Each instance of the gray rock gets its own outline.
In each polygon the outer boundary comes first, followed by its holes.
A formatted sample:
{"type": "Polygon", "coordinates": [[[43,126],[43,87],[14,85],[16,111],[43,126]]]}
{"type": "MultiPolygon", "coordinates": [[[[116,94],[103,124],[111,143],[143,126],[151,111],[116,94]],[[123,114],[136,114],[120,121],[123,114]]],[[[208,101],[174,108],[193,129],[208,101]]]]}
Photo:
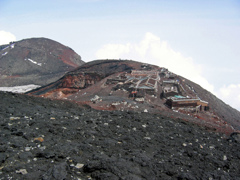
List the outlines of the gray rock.
{"type": "Polygon", "coordinates": [[[47,171],[48,172],[44,174],[42,179],[45,180],[52,180],[50,179],[62,180],[66,179],[67,173],[67,164],[68,163],[65,162],[55,165],[47,171]]]}
{"type": "Polygon", "coordinates": [[[0,165],[5,162],[5,161],[7,157],[5,153],[0,153],[0,165]]]}
{"type": "Polygon", "coordinates": [[[26,159],[34,157],[32,156],[34,155],[30,152],[23,152],[19,154],[19,158],[22,160],[26,160],[26,159]]]}
{"type": "Polygon", "coordinates": [[[24,175],[28,173],[26,169],[19,169],[21,170],[16,170],[16,173],[23,174],[24,175]]]}
{"type": "Polygon", "coordinates": [[[232,140],[234,142],[240,143],[240,133],[236,132],[235,132],[231,134],[229,140],[232,140]]]}
{"type": "Polygon", "coordinates": [[[64,162],[64,163],[59,164],[54,166],[53,169],[53,177],[58,180],[61,180],[66,179],[67,173],[66,169],[67,167],[67,163],[64,162]]]}

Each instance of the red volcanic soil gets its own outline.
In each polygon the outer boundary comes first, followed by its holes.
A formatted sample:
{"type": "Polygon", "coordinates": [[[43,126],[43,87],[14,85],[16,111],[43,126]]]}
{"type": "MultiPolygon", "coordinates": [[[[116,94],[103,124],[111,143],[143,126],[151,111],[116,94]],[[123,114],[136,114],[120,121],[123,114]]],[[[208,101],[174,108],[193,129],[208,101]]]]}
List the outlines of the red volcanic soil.
{"type": "Polygon", "coordinates": [[[70,60],[72,59],[68,58],[71,57],[73,52],[72,51],[71,49],[64,49],[62,52],[62,54],[60,54],[60,59],[66,64],[73,67],[77,68],[79,65],[80,64],[77,64],[70,60]]]}

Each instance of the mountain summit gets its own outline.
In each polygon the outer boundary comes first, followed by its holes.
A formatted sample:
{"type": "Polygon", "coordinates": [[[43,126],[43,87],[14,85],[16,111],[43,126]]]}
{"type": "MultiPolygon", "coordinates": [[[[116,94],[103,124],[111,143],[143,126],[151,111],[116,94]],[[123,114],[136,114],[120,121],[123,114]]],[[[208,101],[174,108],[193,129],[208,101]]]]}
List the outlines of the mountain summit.
{"type": "Polygon", "coordinates": [[[4,87],[19,86],[33,84],[42,86],[52,82],[58,79],[62,76],[67,72],[72,70],[84,63],[81,59],[81,57],[70,48],[63,45],[55,41],[45,38],[32,38],[30,39],[26,39],[8,44],[0,46],[0,87],[4,87]]]}
{"type": "Polygon", "coordinates": [[[160,112],[168,116],[181,118],[227,133],[233,132],[234,130],[240,130],[240,112],[232,108],[224,103],[212,94],[196,84],[172,72],[165,68],[133,61],[125,60],[97,60],[85,64],[67,74],[57,81],[45,86],[29,92],[28,94],[51,98],[65,99],[90,106],[95,109],[102,110],[111,110],[132,111],[156,113],[160,112]]]}

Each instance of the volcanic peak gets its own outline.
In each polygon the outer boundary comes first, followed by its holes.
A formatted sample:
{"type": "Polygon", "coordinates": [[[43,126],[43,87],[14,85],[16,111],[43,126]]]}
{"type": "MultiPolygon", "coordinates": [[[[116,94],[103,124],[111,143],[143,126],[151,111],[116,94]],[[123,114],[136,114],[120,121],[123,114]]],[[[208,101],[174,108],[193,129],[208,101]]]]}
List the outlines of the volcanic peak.
{"type": "Polygon", "coordinates": [[[184,78],[169,71],[165,68],[133,61],[125,60],[97,60],[85,64],[70,72],[57,81],[51,84],[30,92],[28,94],[60,99],[65,99],[82,104],[86,104],[96,109],[103,110],[107,110],[136,111],[168,114],[173,117],[179,117],[193,121],[199,124],[203,124],[227,133],[233,132],[235,128],[240,130],[239,121],[240,113],[229,108],[226,104],[222,104],[222,102],[213,95],[202,88],[198,85],[184,78]],[[222,111],[227,108],[230,111],[223,116],[222,111]],[[219,106],[219,110],[214,108],[219,106]]]}
{"type": "Polygon", "coordinates": [[[75,53],[72,49],[61,44],[55,41],[45,38],[33,38],[29,39],[25,39],[17,42],[12,42],[8,45],[0,46],[0,86],[4,87],[27,85],[32,84],[41,85],[45,85],[54,81],[55,81],[61,77],[67,72],[72,70],[84,63],[79,55],[75,53]]]}

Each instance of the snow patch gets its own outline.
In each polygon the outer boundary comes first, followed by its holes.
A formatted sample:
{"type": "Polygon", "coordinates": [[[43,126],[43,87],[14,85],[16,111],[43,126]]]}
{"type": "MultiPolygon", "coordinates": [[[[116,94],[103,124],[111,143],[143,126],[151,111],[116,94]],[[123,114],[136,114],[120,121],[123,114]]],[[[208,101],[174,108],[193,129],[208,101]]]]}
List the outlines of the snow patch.
{"type": "Polygon", "coordinates": [[[16,43],[10,45],[11,49],[13,49],[15,44],[16,43]]]}
{"type": "Polygon", "coordinates": [[[29,85],[18,86],[10,87],[0,87],[0,91],[10,92],[19,93],[24,93],[26,92],[37,88],[41,86],[38,85],[31,84],[29,85]]]}
{"type": "Polygon", "coordinates": [[[24,60],[27,60],[39,66],[42,66],[42,63],[39,63],[29,58],[25,58],[24,60]]]}
{"type": "Polygon", "coordinates": [[[8,46],[1,50],[2,51],[3,51],[9,48],[9,46],[12,50],[13,49],[15,44],[15,43],[8,46]]]}
{"type": "Polygon", "coordinates": [[[9,52],[6,52],[1,55],[4,56],[9,52]]]}
{"type": "Polygon", "coordinates": [[[0,51],[3,51],[9,48],[9,46],[6,47],[0,51]]]}

